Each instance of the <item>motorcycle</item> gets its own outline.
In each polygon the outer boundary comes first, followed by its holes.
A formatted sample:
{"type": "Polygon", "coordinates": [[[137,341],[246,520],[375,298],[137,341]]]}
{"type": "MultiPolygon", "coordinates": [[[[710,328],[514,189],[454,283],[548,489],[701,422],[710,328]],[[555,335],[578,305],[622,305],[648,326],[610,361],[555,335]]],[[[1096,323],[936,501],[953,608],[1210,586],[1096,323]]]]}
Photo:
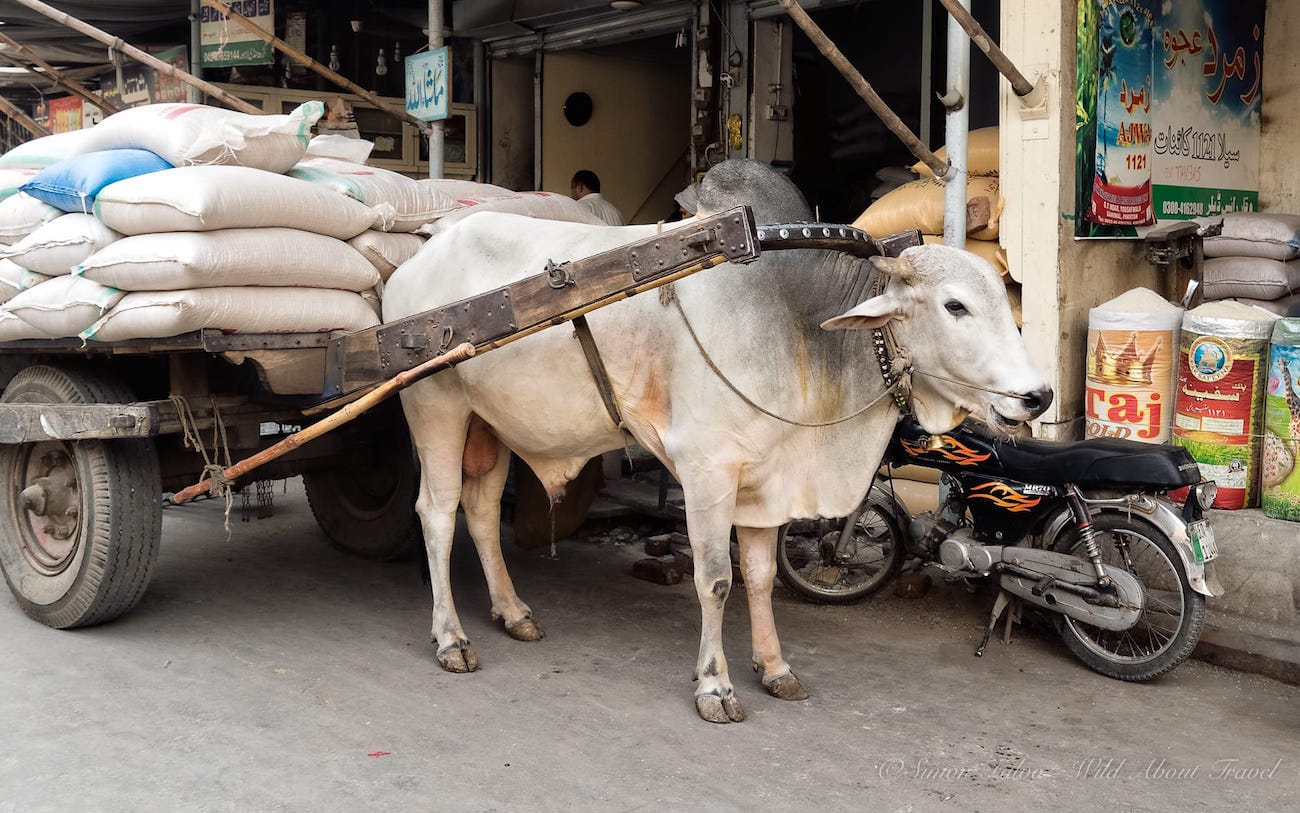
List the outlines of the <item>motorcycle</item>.
{"type": "Polygon", "coordinates": [[[950,432],[931,436],[911,417],[901,420],[884,459],[892,466],[911,464],[938,470],[946,495],[939,511],[909,516],[886,477],[879,478],[857,510],[842,520],[797,521],[781,529],[776,563],[781,581],[810,601],[841,604],[862,599],[889,584],[910,557],[939,570],[950,580],[995,581],[999,592],[975,655],[982,656],[996,624],[1010,606],[1015,619],[1024,604],[1048,614],[1071,653],[1096,672],[1125,681],[1147,681],[1173,669],[1191,654],[1203,630],[1206,597],[1223,595],[1212,565],[1218,553],[1213,531],[1204,515],[1217,490],[1213,481],[1202,481],[1197,463],[1185,449],[1116,439],[1093,439],[1072,443],[1002,437],[980,424],[967,422],[950,432]],[[1188,493],[1181,506],[1167,494],[1182,488],[1188,493]]]}

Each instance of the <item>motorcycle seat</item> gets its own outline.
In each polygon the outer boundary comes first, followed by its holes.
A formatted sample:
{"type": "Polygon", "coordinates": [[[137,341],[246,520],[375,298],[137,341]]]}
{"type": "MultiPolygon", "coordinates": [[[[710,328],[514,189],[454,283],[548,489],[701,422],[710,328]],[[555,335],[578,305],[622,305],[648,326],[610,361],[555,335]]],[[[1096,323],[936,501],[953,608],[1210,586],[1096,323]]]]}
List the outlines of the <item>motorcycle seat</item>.
{"type": "Polygon", "coordinates": [[[1201,480],[1198,465],[1185,448],[1140,443],[1128,440],[1095,438],[1072,443],[1029,439],[997,440],[997,454],[1006,476],[1030,483],[1071,483],[1087,487],[1111,486],[1157,490],[1167,490],[1195,484],[1201,480]]]}

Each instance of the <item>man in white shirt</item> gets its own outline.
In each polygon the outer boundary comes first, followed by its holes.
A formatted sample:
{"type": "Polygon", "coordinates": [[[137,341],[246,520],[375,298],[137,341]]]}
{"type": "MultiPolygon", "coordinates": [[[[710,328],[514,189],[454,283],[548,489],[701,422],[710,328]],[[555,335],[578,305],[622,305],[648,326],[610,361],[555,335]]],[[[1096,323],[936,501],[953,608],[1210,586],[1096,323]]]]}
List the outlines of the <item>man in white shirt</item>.
{"type": "Polygon", "coordinates": [[[598,177],[593,171],[583,169],[575,173],[571,181],[571,197],[586,206],[597,218],[610,225],[619,226],[625,225],[625,220],[617,208],[603,198],[600,192],[601,185],[598,177]]]}

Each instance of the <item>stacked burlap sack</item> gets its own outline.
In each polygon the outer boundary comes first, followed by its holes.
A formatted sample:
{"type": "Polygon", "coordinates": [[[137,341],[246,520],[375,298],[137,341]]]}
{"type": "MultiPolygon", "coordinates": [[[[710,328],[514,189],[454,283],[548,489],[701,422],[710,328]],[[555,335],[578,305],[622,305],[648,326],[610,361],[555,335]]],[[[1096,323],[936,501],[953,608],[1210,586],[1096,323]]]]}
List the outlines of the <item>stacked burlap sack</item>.
{"type": "Polygon", "coordinates": [[[1281,315],[1300,302],[1300,215],[1249,212],[1224,215],[1221,236],[1204,239],[1205,261],[1203,278],[1203,295],[1206,300],[1234,299],[1281,315]]]}
{"type": "Polygon", "coordinates": [[[566,197],[457,181],[420,181],[366,164],[372,144],[354,139],[310,134],[324,107],[313,101],[286,115],[253,116],[200,105],[164,104],[135,108],[115,114],[94,128],[33,140],[0,157],[0,340],[79,337],[87,342],[167,337],[206,328],[245,333],[356,330],[378,323],[383,281],[418,251],[440,218],[460,219],[472,212],[492,210],[593,223],[587,210],[566,197]]]}
{"type": "MultiPolygon", "coordinates": [[[[982,211],[986,205],[989,216],[988,223],[967,233],[965,249],[985,259],[1002,275],[1017,325],[1021,324],[1021,285],[1009,277],[1006,253],[998,243],[1000,217],[1005,202],[1000,193],[998,131],[996,127],[970,131],[967,152],[968,175],[967,200],[982,211]]],[[[879,238],[912,229],[920,229],[925,243],[943,243],[945,182],[935,177],[927,165],[919,162],[911,168],[921,177],[893,189],[877,200],[852,224],[879,238]]],[[[946,150],[940,149],[936,154],[946,161],[946,150]]]]}

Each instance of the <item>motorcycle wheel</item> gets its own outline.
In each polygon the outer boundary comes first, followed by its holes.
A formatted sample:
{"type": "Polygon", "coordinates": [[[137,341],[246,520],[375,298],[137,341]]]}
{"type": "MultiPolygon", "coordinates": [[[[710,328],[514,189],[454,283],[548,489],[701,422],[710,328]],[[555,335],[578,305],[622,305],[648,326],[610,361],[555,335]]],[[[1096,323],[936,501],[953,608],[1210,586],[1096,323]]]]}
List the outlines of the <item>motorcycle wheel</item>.
{"type": "Polygon", "coordinates": [[[854,513],[844,520],[828,524],[817,521],[795,521],[780,528],[776,555],[777,573],[782,582],[805,599],[816,603],[841,604],[856,602],[878,591],[888,583],[901,567],[906,557],[906,540],[897,520],[886,507],[877,504],[868,497],[854,513]],[[842,530],[852,521],[854,529],[850,551],[838,560],[835,552],[842,530]]]}
{"type": "MultiPolygon", "coordinates": [[[[1065,616],[1055,616],[1055,624],[1064,642],[1074,655],[1094,671],[1113,678],[1134,682],[1147,681],[1169,672],[1189,657],[1200,638],[1206,614],[1205,598],[1190,588],[1185,567],[1172,541],[1154,525],[1140,518],[1104,511],[1092,519],[1104,565],[1125,569],[1139,579],[1144,591],[1145,607],[1135,626],[1122,632],[1103,630],[1065,616]],[[1128,545],[1131,566],[1124,561],[1120,545],[1128,545]]],[[[1084,547],[1076,528],[1070,528],[1053,544],[1053,551],[1084,556],[1084,547]]]]}

